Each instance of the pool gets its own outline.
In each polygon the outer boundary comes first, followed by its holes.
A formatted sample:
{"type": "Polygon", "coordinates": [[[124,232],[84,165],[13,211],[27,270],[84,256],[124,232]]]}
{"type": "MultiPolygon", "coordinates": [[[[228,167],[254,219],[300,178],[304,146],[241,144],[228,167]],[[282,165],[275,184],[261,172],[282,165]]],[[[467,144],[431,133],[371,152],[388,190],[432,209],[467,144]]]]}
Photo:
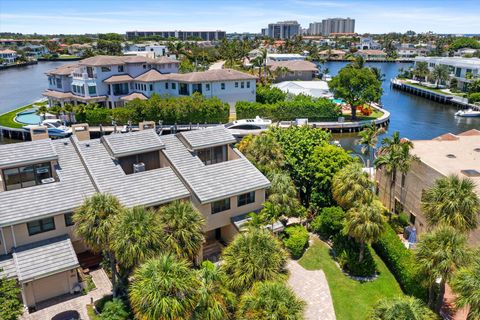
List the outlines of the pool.
{"type": "Polygon", "coordinates": [[[332,99],[330,100],[337,104],[344,104],[345,102],[341,99],[332,99]]]}
{"type": "Polygon", "coordinates": [[[17,122],[22,123],[28,125],[34,125],[38,124],[42,121],[40,116],[36,114],[37,109],[33,108],[33,109],[24,110],[24,111],[17,113],[17,115],[15,119],[17,122]]]}

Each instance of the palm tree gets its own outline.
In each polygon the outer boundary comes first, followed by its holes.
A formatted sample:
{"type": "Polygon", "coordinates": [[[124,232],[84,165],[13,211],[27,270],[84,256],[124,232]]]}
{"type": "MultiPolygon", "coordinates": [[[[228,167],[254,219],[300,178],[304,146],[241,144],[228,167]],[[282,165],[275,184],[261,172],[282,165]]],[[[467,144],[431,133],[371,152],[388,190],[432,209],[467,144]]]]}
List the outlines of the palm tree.
{"type": "Polygon", "coordinates": [[[271,182],[271,187],[267,191],[268,201],[281,208],[282,214],[288,217],[296,217],[300,213],[300,203],[298,197],[297,190],[292,180],[288,174],[283,172],[278,172],[270,175],[269,178],[271,182]]]}
{"type": "Polygon", "coordinates": [[[199,301],[199,296],[198,289],[202,284],[196,271],[192,269],[187,261],[168,254],[148,260],[134,271],[129,293],[130,302],[136,318],[146,320],[167,320],[190,319],[194,309],[199,301]]]}
{"type": "Polygon", "coordinates": [[[199,302],[194,311],[192,316],[192,320],[224,320],[231,319],[231,312],[233,309],[235,302],[235,295],[225,287],[226,279],[226,275],[210,261],[204,261],[199,271],[202,284],[199,290],[199,302]]]}
{"type": "Polygon", "coordinates": [[[274,73],[275,80],[277,77],[281,77],[282,78],[286,76],[290,71],[290,69],[288,67],[280,66],[275,69],[273,75],[274,73]]]}
{"type": "Polygon", "coordinates": [[[430,73],[427,62],[419,61],[421,62],[416,62],[415,69],[413,70],[413,74],[417,77],[421,77],[425,82],[427,78],[430,73]]]}
{"type": "Polygon", "coordinates": [[[377,241],[385,229],[385,219],[383,215],[384,208],[379,201],[374,201],[369,204],[361,204],[357,207],[353,207],[347,211],[344,224],[344,233],[354,238],[360,244],[359,261],[362,262],[364,257],[365,245],[377,241]]]}
{"type": "Polygon", "coordinates": [[[449,226],[441,226],[430,233],[425,234],[418,243],[416,248],[415,255],[418,266],[418,270],[425,282],[429,288],[429,295],[428,302],[430,307],[434,308],[438,313],[442,307],[445,290],[445,285],[451,278],[453,274],[458,268],[466,266],[469,261],[469,252],[465,235],[459,233],[453,228],[449,226]],[[438,278],[441,278],[439,291],[436,304],[434,304],[435,283],[438,278]]]}
{"type": "Polygon", "coordinates": [[[239,145],[239,150],[261,171],[265,174],[268,174],[269,172],[281,170],[285,164],[284,156],[281,147],[272,134],[268,132],[255,136],[246,136],[239,145]]]}
{"type": "Polygon", "coordinates": [[[383,298],[376,303],[369,317],[370,320],[437,320],[438,316],[433,312],[420,300],[416,298],[408,296],[401,296],[394,298],[383,298]]]}
{"type": "Polygon", "coordinates": [[[204,218],[190,202],[177,200],[161,208],[159,212],[160,221],[166,226],[165,233],[164,245],[179,257],[185,258],[195,262],[204,241],[203,229],[205,222],[204,218]]]}
{"type": "Polygon", "coordinates": [[[385,79],[385,74],[382,74],[382,72],[380,68],[374,67],[370,67],[371,70],[374,74],[378,80],[383,82],[385,79]]]}
{"type": "Polygon", "coordinates": [[[114,298],[117,292],[116,282],[116,277],[117,273],[116,266],[116,261],[114,253],[109,249],[111,244],[111,230],[116,217],[124,210],[117,198],[114,195],[97,193],[90,197],[85,199],[82,205],[77,209],[73,215],[73,220],[75,224],[74,230],[83,240],[88,247],[94,252],[103,252],[108,255],[110,262],[113,292],[114,298]]]}
{"type": "Polygon", "coordinates": [[[283,283],[270,281],[256,283],[251,290],[242,295],[236,315],[236,319],[241,320],[299,320],[303,319],[303,314],[305,306],[305,302],[297,298],[292,290],[283,283]]]}
{"type": "Polygon", "coordinates": [[[160,220],[157,212],[143,207],[135,207],[125,210],[116,217],[112,227],[110,248],[114,252],[120,266],[127,270],[131,270],[138,265],[148,259],[158,255],[165,249],[164,238],[165,236],[163,232],[165,228],[160,220]]]}
{"type": "Polygon", "coordinates": [[[432,76],[435,81],[436,88],[437,86],[443,82],[444,82],[448,80],[450,76],[449,67],[446,65],[438,65],[436,66],[435,66],[432,72],[432,76]]]}
{"type": "Polygon", "coordinates": [[[359,134],[360,138],[358,144],[362,145],[361,152],[367,156],[367,166],[369,166],[371,162],[373,162],[375,155],[375,149],[378,142],[378,137],[386,132],[385,128],[376,126],[375,122],[371,121],[373,122],[369,125],[365,126],[359,134]]]}
{"type": "Polygon", "coordinates": [[[339,170],[334,176],[332,180],[332,193],[335,200],[342,208],[346,209],[363,204],[371,203],[373,196],[372,190],[374,185],[373,182],[367,173],[362,170],[362,165],[358,163],[352,163],[339,170]]]}
{"type": "Polygon", "coordinates": [[[252,229],[247,232],[241,233],[226,247],[223,253],[223,259],[224,263],[221,267],[228,276],[227,285],[233,290],[237,292],[242,292],[251,288],[254,282],[258,281],[284,279],[286,275],[286,265],[288,254],[283,247],[279,240],[270,231],[263,229],[252,229]]]}
{"type": "Polygon", "coordinates": [[[469,309],[468,319],[476,320],[480,320],[480,263],[479,252],[477,251],[475,258],[472,264],[457,271],[454,276],[450,284],[457,296],[455,303],[457,308],[461,308],[468,307],[469,309]]]}
{"type": "Polygon", "coordinates": [[[37,110],[36,113],[36,114],[41,116],[43,121],[46,117],[46,113],[48,113],[48,107],[45,105],[40,106],[37,110]]]}
{"type": "Polygon", "coordinates": [[[450,226],[461,232],[466,232],[476,229],[478,222],[478,213],[480,209],[480,201],[475,191],[475,183],[469,178],[462,178],[456,175],[451,175],[436,180],[434,185],[430,188],[426,190],[422,197],[422,210],[425,214],[430,227],[434,227],[442,224],[450,226]]]}

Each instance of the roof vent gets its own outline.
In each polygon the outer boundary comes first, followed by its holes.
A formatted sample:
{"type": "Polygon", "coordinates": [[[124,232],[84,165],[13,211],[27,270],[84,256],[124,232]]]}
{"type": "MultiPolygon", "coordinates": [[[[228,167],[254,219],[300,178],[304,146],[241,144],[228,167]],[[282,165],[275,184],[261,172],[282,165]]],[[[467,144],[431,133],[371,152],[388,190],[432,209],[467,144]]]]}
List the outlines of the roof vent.
{"type": "Polygon", "coordinates": [[[447,154],[446,156],[447,158],[451,158],[452,159],[457,157],[453,154],[447,154]]]}
{"type": "Polygon", "coordinates": [[[68,141],[64,141],[63,143],[65,146],[68,145],[68,141]]]}
{"type": "Polygon", "coordinates": [[[480,148],[474,148],[475,153],[476,152],[480,152],[480,148]]]}
{"type": "Polygon", "coordinates": [[[480,172],[476,170],[472,169],[468,169],[466,170],[461,170],[461,174],[462,173],[468,177],[480,177],[480,172]]]}
{"type": "Polygon", "coordinates": [[[90,147],[90,144],[88,143],[85,144],[86,147],[90,147]]]}

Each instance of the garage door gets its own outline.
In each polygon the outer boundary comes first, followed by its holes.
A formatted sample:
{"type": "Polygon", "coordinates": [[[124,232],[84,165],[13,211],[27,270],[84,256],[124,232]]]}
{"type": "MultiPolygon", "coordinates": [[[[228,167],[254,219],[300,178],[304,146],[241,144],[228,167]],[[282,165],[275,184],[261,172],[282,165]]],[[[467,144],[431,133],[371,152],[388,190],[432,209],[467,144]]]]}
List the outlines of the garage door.
{"type": "Polygon", "coordinates": [[[36,280],[32,282],[33,287],[34,297],[36,303],[61,295],[71,292],[70,291],[68,280],[69,271],[54,275],[36,280]]]}

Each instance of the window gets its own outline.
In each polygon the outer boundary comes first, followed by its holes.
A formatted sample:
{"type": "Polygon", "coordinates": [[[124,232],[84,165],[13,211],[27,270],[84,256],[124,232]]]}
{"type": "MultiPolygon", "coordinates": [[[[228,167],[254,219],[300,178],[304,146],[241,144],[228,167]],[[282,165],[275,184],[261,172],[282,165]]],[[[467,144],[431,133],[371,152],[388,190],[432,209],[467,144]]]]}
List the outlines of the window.
{"type": "Polygon", "coordinates": [[[225,83],[221,83],[221,90],[225,90],[225,83]]]}
{"type": "Polygon", "coordinates": [[[172,89],[174,89],[175,91],[176,87],[176,83],[172,83],[171,85],[172,89]]]}
{"type": "Polygon", "coordinates": [[[113,91],[113,95],[117,96],[120,95],[128,94],[128,84],[126,83],[123,83],[119,84],[114,84],[112,85],[113,91]]]}
{"type": "Polygon", "coordinates": [[[251,191],[253,192],[246,193],[238,196],[237,199],[237,206],[240,207],[255,202],[255,191],[251,191]]]}
{"type": "Polygon", "coordinates": [[[250,83],[248,80],[246,83],[247,88],[250,88],[250,83]]]}
{"type": "Polygon", "coordinates": [[[184,83],[180,83],[179,86],[179,94],[182,95],[189,95],[188,84],[184,83]]]}
{"type": "Polygon", "coordinates": [[[167,89],[169,89],[169,84],[167,81],[165,84],[165,89],[169,90],[167,89]]]}
{"type": "Polygon", "coordinates": [[[220,146],[199,150],[197,151],[197,155],[204,164],[207,165],[218,163],[222,162],[227,161],[227,146],[223,145],[225,146],[220,146]]]}
{"type": "Polygon", "coordinates": [[[229,210],[230,208],[230,198],[226,198],[228,199],[224,199],[217,201],[213,202],[211,205],[211,213],[214,214],[224,211],[229,210]]]}
{"type": "Polygon", "coordinates": [[[411,225],[415,225],[416,217],[411,211],[410,214],[409,220],[411,225]]]}
{"type": "Polygon", "coordinates": [[[124,72],[124,66],[118,66],[118,72],[124,72]]]}
{"type": "Polygon", "coordinates": [[[402,174],[401,179],[401,186],[402,188],[406,186],[405,185],[406,176],[403,172],[402,174]]]}
{"type": "Polygon", "coordinates": [[[74,225],[73,218],[72,219],[73,213],[66,213],[65,215],[64,213],[65,226],[70,226],[74,225]]]}
{"type": "Polygon", "coordinates": [[[4,169],[3,173],[5,184],[5,191],[13,190],[37,185],[42,184],[42,180],[52,177],[50,162],[39,164],[14,168],[4,169]]]}
{"type": "Polygon", "coordinates": [[[28,232],[30,236],[32,236],[41,233],[53,230],[55,230],[55,226],[54,219],[52,218],[47,218],[39,220],[30,222],[27,223],[28,232]]]}
{"type": "Polygon", "coordinates": [[[109,67],[101,67],[101,71],[104,72],[110,72],[111,70],[111,68],[109,67]]]}
{"type": "Polygon", "coordinates": [[[397,199],[395,199],[394,206],[394,212],[397,214],[399,214],[403,212],[404,211],[404,207],[402,203],[397,199]]]}
{"type": "Polygon", "coordinates": [[[62,88],[62,82],[60,78],[56,78],[56,84],[57,88],[62,88]]]}
{"type": "Polygon", "coordinates": [[[210,91],[210,84],[206,84],[205,87],[206,87],[206,91],[210,91]]]}
{"type": "Polygon", "coordinates": [[[241,88],[244,88],[244,82],[241,82],[241,88]]]}
{"type": "Polygon", "coordinates": [[[235,82],[235,88],[238,88],[238,82],[235,82]]]}
{"type": "Polygon", "coordinates": [[[150,86],[150,91],[153,91],[153,84],[148,85],[150,86]]]}
{"type": "Polygon", "coordinates": [[[96,93],[96,86],[88,86],[89,91],[89,95],[95,95],[96,93]]]}
{"type": "Polygon", "coordinates": [[[144,63],[143,68],[144,69],[146,69],[146,65],[144,63]]]}

